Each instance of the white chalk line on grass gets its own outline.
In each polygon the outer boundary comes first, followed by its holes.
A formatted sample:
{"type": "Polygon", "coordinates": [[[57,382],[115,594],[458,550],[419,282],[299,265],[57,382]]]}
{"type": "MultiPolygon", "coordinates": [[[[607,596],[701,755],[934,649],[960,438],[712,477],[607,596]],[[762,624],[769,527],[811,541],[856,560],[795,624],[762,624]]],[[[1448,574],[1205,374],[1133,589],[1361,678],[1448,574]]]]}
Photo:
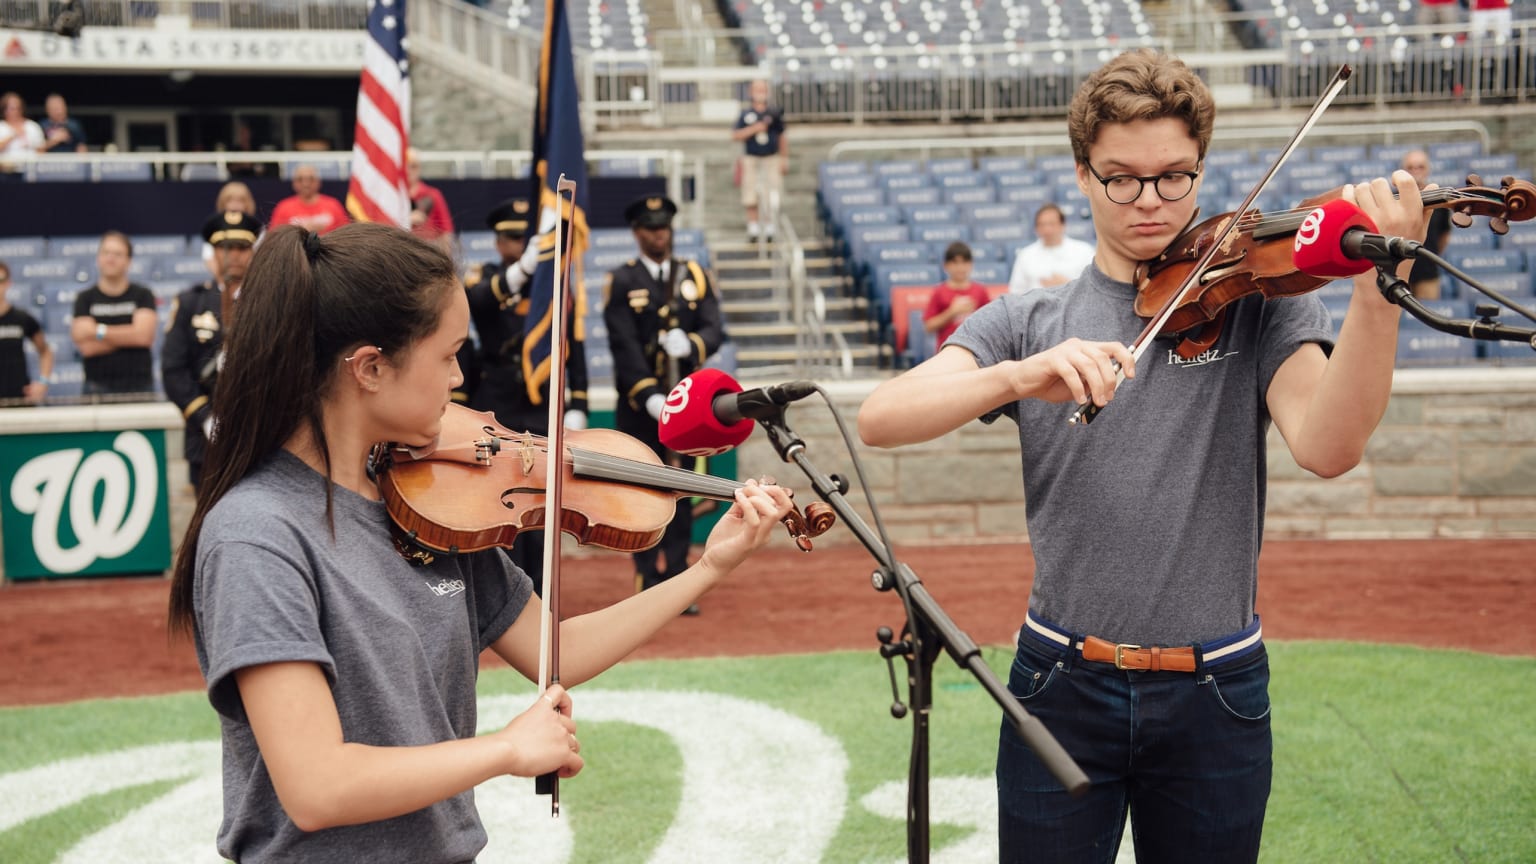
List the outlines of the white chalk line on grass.
{"type": "MultiPolygon", "coordinates": [[[[659,730],[669,736],[682,758],[681,799],[673,820],[650,857],[658,863],[815,861],[821,860],[842,822],[847,799],[848,759],[840,743],[814,724],[771,706],[721,694],[690,692],[583,690],[578,720],[624,722],[659,730]]],[[[214,845],[221,809],[219,742],[194,741],[153,745],[66,759],[0,776],[0,832],[73,805],[91,796],[154,782],[179,781],[171,789],[75,844],[57,859],[64,864],[222,861],[214,845]]],[[[477,787],[477,800],[491,842],[479,858],[485,864],[507,861],[567,862],[575,845],[568,819],[551,820],[543,800],[527,794],[526,781],[503,778],[477,787]]],[[[482,698],[483,733],[526,707],[528,695],[482,698]]]]}

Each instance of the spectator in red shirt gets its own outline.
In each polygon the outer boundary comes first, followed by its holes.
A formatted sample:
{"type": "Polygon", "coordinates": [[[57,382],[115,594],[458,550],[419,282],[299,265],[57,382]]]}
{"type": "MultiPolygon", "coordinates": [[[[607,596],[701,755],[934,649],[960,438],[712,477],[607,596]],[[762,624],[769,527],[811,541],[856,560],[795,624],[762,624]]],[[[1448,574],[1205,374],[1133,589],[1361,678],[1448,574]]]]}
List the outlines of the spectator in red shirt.
{"type": "Polygon", "coordinates": [[[1469,28],[1474,38],[1489,36],[1501,44],[1508,41],[1512,35],[1512,13],[1510,0],[1470,0],[1469,28]]]}
{"type": "Polygon", "coordinates": [[[990,298],[987,288],[972,281],[971,276],[974,267],[972,251],[966,243],[957,241],[950,244],[945,250],[943,268],[948,279],[934,289],[924,313],[924,327],[927,332],[936,333],[936,349],[942,348],[945,342],[971,313],[987,303],[990,298]]]}
{"type": "Polygon", "coordinates": [[[439,246],[452,255],[452,242],[454,226],[445,198],[439,189],[422,182],[420,157],[415,147],[408,147],[406,153],[406,176],[408,195],[412,203],[411,219],[412,233],[439,246]]]}
{"type": "Polygon", "coordinates": [[[302,164],[293,169],[291,184],[296,194],[280,201],[274,209],[268,228],[269,232],[275,228],[290,224],[297,225],[318,234],[324,234],[350,221],[348,214],[338,199],[320,192],[321,183],[318,171],[313,165],[302,164]]]}
{"type": "Polygon", "coordinates": [[[1420,0],[1415,23],[1421,26],[1435,26],[1443,28],[1454,28],[1460,26],[1460,16],[1458,0],[1420,0]]]}

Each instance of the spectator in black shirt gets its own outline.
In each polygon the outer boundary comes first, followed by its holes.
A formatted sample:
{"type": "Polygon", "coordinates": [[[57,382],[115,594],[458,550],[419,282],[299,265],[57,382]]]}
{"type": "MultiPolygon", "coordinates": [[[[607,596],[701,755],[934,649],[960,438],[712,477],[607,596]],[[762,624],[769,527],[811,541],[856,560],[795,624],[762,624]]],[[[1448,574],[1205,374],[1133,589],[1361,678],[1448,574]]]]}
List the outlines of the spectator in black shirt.
{"type": "MultiPolygon", "coordinates": [[[[1420,257],[1414,260],[1409,279],[1410,288],[1415,297],[1422,300],[1439,299],[1441,294],[1441,275],[1439,266],[1428,259],[1420,257]]],[[[1442,253],[1447,246],[1450,229],[1450,210],[1436,209],[1430,213],[1426,238],[1423,245],[1436,254],[1442,253]]],[[[1401,168],[1413,176],[1421,190],[1428,185],[1432,166],[1428,154],[1423,150],[1411,150],[1402,157],[1401,168]]]]}
{"type": "Polygon", "coordinates": [[[151,352],[157,321],[155,297],[149,288],[129,281],[128,272],[132,257],[132,243],[122,232],[108,231],[101,238],[97,252],[98,282],[76,295],[70,335],[83,360],[83,394],[87,396],[121,395],[134,394],[145,400],[153,398],[154,387],[151,352]]]}
{"type": "Polygon", "coordinates": [[[52,93],[45,100],[46,119],[40,124],[45,137],[46,153],[88,152],[84,132],[79,122],[69,116],[66,102],[60,94],[52,93]]]}
{"type": "Polygon", "coordinates": [[[54,360],[53,350],[43,335],[41,325],[33,316],[11,304],[7,295],[12,283],[9,265],[0,260],[0,407],[12,407],[28,404],[40,404],[46,394],[47,382],[52,376],[54,360]],[[34,345],[39,357],[38,368],[40,380],[31,380],[25,355],[24,344],[29,341],[34,345]]]}

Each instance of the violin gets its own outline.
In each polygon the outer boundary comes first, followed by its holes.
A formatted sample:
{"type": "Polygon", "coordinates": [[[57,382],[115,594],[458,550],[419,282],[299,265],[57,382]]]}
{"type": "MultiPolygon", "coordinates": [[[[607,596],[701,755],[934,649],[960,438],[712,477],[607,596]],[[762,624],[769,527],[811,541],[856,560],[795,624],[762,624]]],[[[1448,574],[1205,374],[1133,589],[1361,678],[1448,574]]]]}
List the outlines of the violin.
{"type": "MultiPolygon", "coordinates": [[[[376,444],[369,465],[391,518],[395,547],[411,561],[429,564],[435,554],[455,554],[511,545],[521,531],[543,530],[550,465],[548,438],[501,427],[492,414],[449,403],[437,444],[423,449],[391,444],[376,444]]],[[[633,437],[610,429],[564,430],[565,445],[560,460],[560,529],[581,544],[623,552],[641,551],[659,542],[682,495],[729,501],[744,484],[665,465],[649,446],[633,437]]],[[[812,539],[833,527],[836,513],[819,501],[785,515],[783,523],[801,551],[812,551],[812,539]]]]}
{"type": "MultiPolygon", "coordinates": [[[[1269,214],[1251,211],[1242,214],[1197,278],[1197,286],[1186,294],[1164,323],[1164,332],[1182,337],[1175,351],[1188,360],[1209,349],[1220,335],[1227,305],[1242,297],[1260,293],[1265,299],[1309,293],[1333,280],[1329,277],[1314,276],[1297,270],[1293,262],[1293,236],[1314,207],[1341,196],[1343,186],[1305,200],[1295,209],[1269,214]]],[[[1158,258],[1139,264],[1134,279],[1138,291],[1134,306],[1137,315],[1150,319],[1179,292],[1210,248],[1223,234],[1235,214],[1226,212],[1186,229],[1158,258]]],[[[1422,193],[1425,209],[1450,209],[1455,226],[1468,228],[1474,215],[1490,216],[1489,228],[1500,236],[1508,231],[1508,221],[1524,221],[1536,217],[1536,184],[1506,176],[1497,189],[1486,186],[1478,175],[1471,174],[1466,187],[1430,189],[1422,193]]]]}

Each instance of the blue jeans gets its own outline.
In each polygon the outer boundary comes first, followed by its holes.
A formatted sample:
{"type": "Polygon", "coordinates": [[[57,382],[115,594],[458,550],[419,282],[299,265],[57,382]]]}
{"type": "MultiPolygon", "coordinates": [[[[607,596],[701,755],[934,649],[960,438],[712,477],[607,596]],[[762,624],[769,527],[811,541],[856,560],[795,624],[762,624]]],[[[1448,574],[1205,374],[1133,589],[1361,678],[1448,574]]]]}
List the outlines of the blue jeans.
{"type": "Polygon", "coordinates": [[[1122,671],[1109,664],[1084,661],[1077,652],[1044,643],[1024,629],[1010,674],[1009,689],[1028,713],[1039,719],[1087,774],[1092,784],[1083,797],[1071,799],[1005,720],[1002,728],[997,765],[1000,861],[1032,864],[1113,862],[1129,810],[1138,864],[1256,862],[1272,771],[1268,661],[1262,646],[1237,659],[1195,673],[1122,671]]]}

